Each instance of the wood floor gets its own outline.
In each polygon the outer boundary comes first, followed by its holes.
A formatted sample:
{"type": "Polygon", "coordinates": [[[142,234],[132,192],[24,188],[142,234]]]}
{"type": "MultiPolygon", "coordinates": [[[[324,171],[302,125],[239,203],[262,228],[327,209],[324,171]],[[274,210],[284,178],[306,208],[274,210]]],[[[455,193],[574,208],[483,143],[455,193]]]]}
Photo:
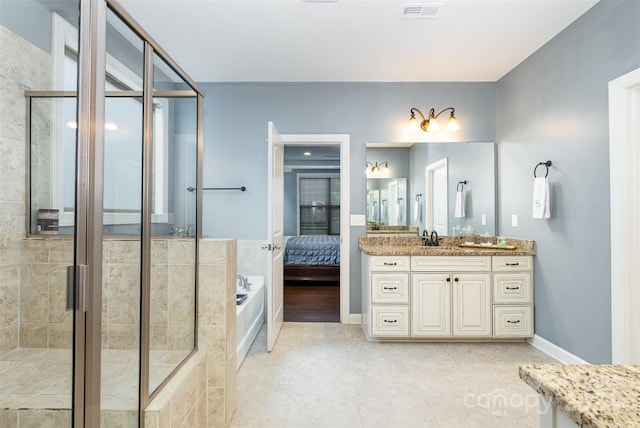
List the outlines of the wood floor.
{"type": "Polygon", "coordinates": [[[286,281],[284,284],[284,321],[293,322],[339,322],[340,318],[340,295],[339,282],[286,281]]]}

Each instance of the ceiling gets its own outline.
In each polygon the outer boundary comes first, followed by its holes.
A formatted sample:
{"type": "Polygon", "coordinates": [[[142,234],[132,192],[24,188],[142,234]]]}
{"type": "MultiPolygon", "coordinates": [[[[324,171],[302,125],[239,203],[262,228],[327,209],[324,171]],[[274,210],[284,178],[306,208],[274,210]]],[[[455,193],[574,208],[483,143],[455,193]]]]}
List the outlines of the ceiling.
{"type": "Polygon", "coordinates": [[[332,2],[293,0],[119,0],[125,8],[196,82],[389,82],[496,81],[594,5],[598,0],[451,0],[419,3],[394,0],[339,0],[332,2]],[[436,18],[403,19],[405,5],[426,4],[435,6],[440,15],[436,18]]]}

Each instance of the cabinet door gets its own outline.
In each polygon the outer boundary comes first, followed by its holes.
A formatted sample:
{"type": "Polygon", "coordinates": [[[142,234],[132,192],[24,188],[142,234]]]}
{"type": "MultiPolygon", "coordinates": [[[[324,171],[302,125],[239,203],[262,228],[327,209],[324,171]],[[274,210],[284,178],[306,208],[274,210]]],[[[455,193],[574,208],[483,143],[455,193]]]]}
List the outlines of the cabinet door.
{"type": "Polygon", "coordinates": [[[453,313],[453,336],[471,336],[475,337],[484,336],[491,336],[491,299],[490,274],[453,274],[453,291],[452,289],[453,303],[452,307],[453,313]]]}
{"type": "Polygon", "coordinates": [[[451,275],[443,273],[419,273],[412,275],[411,335],[415,337],[440,336],[451,336],[451,275]]]}

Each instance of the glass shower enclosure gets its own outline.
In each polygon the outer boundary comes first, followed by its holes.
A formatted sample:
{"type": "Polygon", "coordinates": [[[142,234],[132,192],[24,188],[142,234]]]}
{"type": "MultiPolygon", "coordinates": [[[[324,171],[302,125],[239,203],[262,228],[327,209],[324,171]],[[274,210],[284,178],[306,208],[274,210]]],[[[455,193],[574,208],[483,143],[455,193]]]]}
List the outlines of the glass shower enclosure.
{"type": "Polygon", "coordinates": [[[8,95],[2,101],[0,139],[3,166],[0,200],[0,341],[0,426],[31,426],[144,426],[144,408],[196,349],[197,257],[201,207],[202,91],[117,2],[109,0],[28,0],[0,4],[0,47],[3,57],[0,80],[8,95]]]}

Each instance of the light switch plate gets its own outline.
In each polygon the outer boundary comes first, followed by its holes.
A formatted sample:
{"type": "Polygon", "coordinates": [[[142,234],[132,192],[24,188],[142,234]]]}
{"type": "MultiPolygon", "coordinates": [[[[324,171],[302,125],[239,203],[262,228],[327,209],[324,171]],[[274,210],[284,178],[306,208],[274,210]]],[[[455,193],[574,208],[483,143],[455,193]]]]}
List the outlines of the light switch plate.
{"type": "Polygon", "coordinates": [[[512,227],[518,227],[518,218],[517,214],[513,214],[512,217],[512,227]]]}
{"type": "Polygon", "coordinates": [[[486,216],[487,215],[483,214],[481,216],[481,225],[486,225],[486,216]]]}
{"type": "Polygon", "coordinates": [[[352,214],[351,216],[350,214],[350,225],[353,226],[366,226],[366,219],[365,215],[352,214]]]}

